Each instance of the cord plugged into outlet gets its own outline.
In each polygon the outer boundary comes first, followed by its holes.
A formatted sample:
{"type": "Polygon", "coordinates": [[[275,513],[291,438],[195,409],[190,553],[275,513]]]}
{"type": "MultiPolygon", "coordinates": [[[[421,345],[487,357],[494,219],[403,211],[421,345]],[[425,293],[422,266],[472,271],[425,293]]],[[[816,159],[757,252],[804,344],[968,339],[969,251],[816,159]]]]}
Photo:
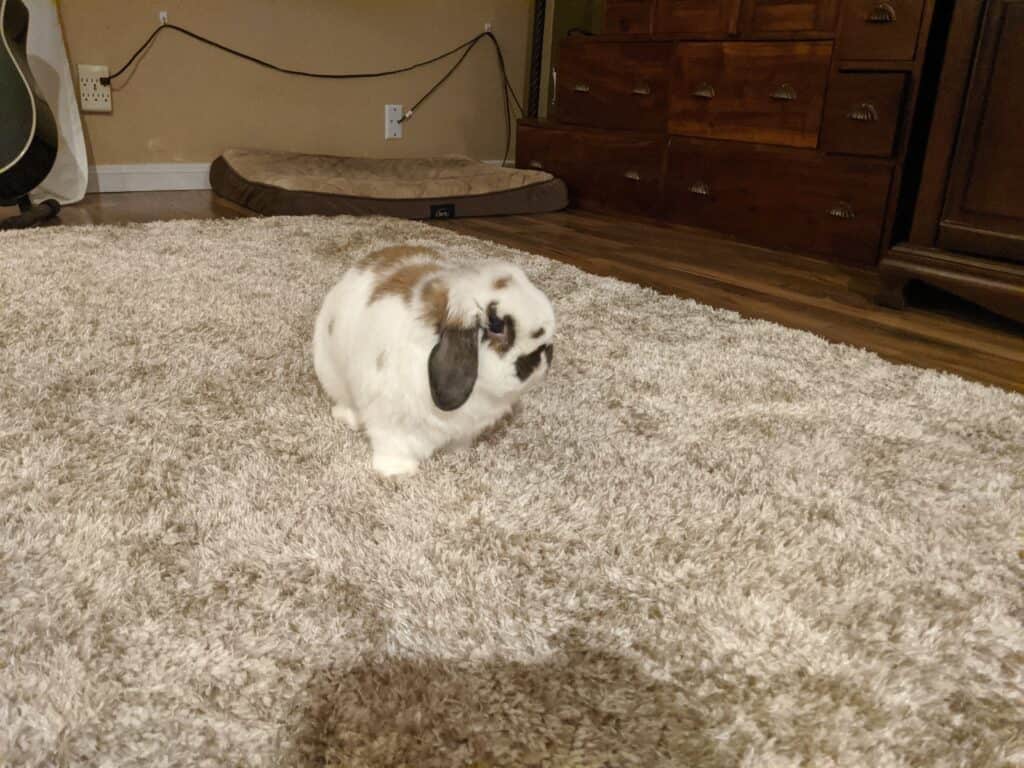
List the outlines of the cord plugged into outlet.
{"type": "Polygon", "coordinates": [[[107,66],[79,64],[78,66],[80,103],[82,112],[93,112],[108,113],[112,112],[112,97],[110,84],[102,82],[109,79],[109,70],[107,66]]]}
{"type": "Polygon", "coordinates": [[[402,105],[389,104],[385,106],[385,140],[401,139],[403,135],[403,129],[404,115],[402,105]]]}
{"type": "Polygon", "coordinates": [[[504,104],[505,140],[504,158],[507,160],[511,145],[514,105],[522,116],[526,114],[510,82],[502,48],[492,31],[492,22],[485,22],[485,31],[446,51],[430,58],[390,70],[367,72],[325,73],[286,68],[230,47],[175,24],[167,22],[157,27],[122,66],[111,74],[100,77],[99,86],[109,86],[111,81],[123,75],[163,31],[172,30],[187,37],[263,67],[285,74],[319,79],[344,80],[379,78],[409,72],[459,54],[453,66],[439,79],[413,105],[403,112],[400,105],[385,105],[385,138],[400,138],[404,123],[409,121],[424,102],[448,81],[479,43],[489,40],[496,56],[500,78],[500,89],[504,104]]]}

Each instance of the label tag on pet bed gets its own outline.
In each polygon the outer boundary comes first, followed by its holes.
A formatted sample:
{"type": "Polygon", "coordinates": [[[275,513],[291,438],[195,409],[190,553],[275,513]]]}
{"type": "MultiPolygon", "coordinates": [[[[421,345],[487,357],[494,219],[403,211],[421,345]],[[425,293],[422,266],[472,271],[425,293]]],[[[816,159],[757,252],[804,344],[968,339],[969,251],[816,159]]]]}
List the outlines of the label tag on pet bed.
{"type": "Polygon", "coordinates": [[[454,204],[441,204],[439,205],[431,205],[430,210],[430,219],[436,219],[451,218],[455,217],[455,208],[454,204]]]}

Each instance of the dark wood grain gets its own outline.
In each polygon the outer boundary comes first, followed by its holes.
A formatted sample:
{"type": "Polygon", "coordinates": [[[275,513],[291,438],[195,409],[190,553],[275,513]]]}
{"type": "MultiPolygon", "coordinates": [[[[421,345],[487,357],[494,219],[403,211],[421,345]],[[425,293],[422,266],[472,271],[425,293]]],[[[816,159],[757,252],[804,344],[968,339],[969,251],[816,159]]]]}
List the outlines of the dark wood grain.
{"type": "Polygon", "coordinates": [[[682,43],[677,46],[674,61],[672,95],[669,108],[669,132],[681,135],[803,147],[817,147],[831,54],[831,44],[826,42],[725,43],[682,43]]]}
{"type": "Polygon", "coordinates": [[[572,204],[589,209],[612,210],[655,216],[661,213],[662,183],[662,169],[667,141],[666,137],[582,129],[542,128],[521,122],[517,134],[516,164],[520,167],[542,169],[557,175],[566,182],[572,204]]]}
{"type": "Polygon", "coordinates": [[[742,34],[745,38],[757,39],[784,36],[790,37],[804,33],[830,36],[835,32],[838,6],[838,0],[745,0],[743,9],[742,34]]]}
{"type": "Polygon", "coordinates": [[[960,121],[960,114],[970,74],[982,9],[986,0],[958,0],[950,24],[948,39],[942,59],[937,63],[941,68],[941,77],[936,90],[936,99],[927,136],[927,146],[916,196],[911,229],[908,242],[925,247],[934,245],[945,197],[948,177],[960,121]]]}
{"type": "MultiPolygon", "coordinates": [[[[892,244],[895,238],[903,239],[910,226],[911,212],[926,141],[928,118],[935,99],[935,89],[938,84],[938,64],[940,52],[945,42],[945,31],[948,25],[951,7],[932,0],[925,0],[921,22],[920,43],[908,70],[903,108],[895,142],[893,178],[888,202],[880,255],[892,244]]],[[[834,64],[842,64],[838,57],[834,57],[834,64]]],[[[891,71],[898,71],[898,67],[893,67],[891,71]]]]}
{"type": "Polygon", "coordinates": [[[603,32],[607,34],[648,35],[652,33],[655,4],[655,0],[606,0],[603,21],[603,32]]]}
{"type": "MultiPolygon", "coordinates": [[[[207,191],[167,191],[158,192],[88,194],[80,203],[63,206],[58,219],[49,221],[45,226],[79,226],[133,223],[186,219],[213,219],[249,217],[256,215],[207,191]]],[[[0,218],[17,213],[17,207],[0,207],[0,218]]]]}
{"type": "Polygon", "coordinates": [[[954,156],[938,242],[944,248],[1024,261],[1024,144],[1021,139],[1024,114],[1024,0],[993,0],[987,8],[985,22],[974,61],[973,72],[962,114],[960,133],[954,156]]]}
{"type": "Polygon", "coordinates": [[[881,299],[886,305],[901,308],[905,305],[905,291],[911,281],[923,281],[969,299],[1000,314],[1024,323],[1024,267],[947,251],[905,245],[894,247],[882,262],[880,273],[882,286],[881,299]]]}
{"type": "Polygon", "coordinates": [[[879,265],[882,282],[878,299],[889,306],[902,306],[908,286],[919,284],[936,286],[1006,316],[1024,320],[1024,266],[1012,262],[1024,260],[1024,205],[1021,201],[1020,175],[1024,158],[1018,135],[1023,105],[1018,84],[1024,79],[1024,3],[1019,0],[962,0],[953,12],[929,134],[908,242],[897,242],[882,258],[879,265]]]}
{"type": "Polygon", "coordinates": [[[770,246],[820,254],[833,259],[867,265],[876,263],[891,171],[887,163],[826,156],[812,152],[749,146],[735,143],[686,140],[673,137],[669,146],[665,196],[666,214],[677,222],[732,234],[740,238],[770,246]]]}
{"type": "Polygon", "coordinates": [[[822,133],[822,149],[832,153],[887,157],[892,154],[902,111],[905,73],[838,73],[832,76],[826,101],[822,133]]]}
{"type": "Polygon", "coordinates": [[[740,0],[657,0],[654,28],[656,34],[687,39],[715,38],[738,34],[740,7],[740,0]]]}
{"type": "Polygon", "coordinates": [[[555,111],[560,121],[604,128],[654,132],[665,132],[668,108],[671,45],[662,43],[622,43],[590,41],[577,38],[562,45],[560,53],[555,111]]]}
{"type": "Polygon", "coordinates": [[[840,24],[837,54],[841,59],[863,59],[910,60],[915,58],[925,0],[844,0],[840,24]],[[892,21],[882,21],[891,13],[892,21]]]}
{"type": "MultiPolygon", "coordinates": [[[[881,184],[871,165],[864,166],[866,188],[882,190],[883,200],[870,202],[867,219],[854,218],[871,229],[861,233],[861,242],[876,241],[877,252],[870,259],[859,244],[851,253],[843,246],[813,247],[814,252],[872,264],[895,239],[907,236],[922,160],[921,135],[926,124],[937,78],[933,71],[952,9],[933,0],[894,0],[890,24],[869,21],[877,5],[857,0],[743,0],[731,3],[709,0],[666,0],[656,7],[657,13],[675,19],[648,36],[611,35],[588,41],[623,44],[673,43],[669,108],[665,127],[641,114],[633,116],[629,108],[608,108],[569,110],[568,120],[580,126],[628,130],[749,144],[759,147],[799,147],[827,155],[889,160],[889,184],[881,184]],[[847,47],[857,58],[842,58],[829,48],[841,7],[846,9],[847,47]],[[860,121],[849,118],[862,106],[873,119],[860,121]],[[881,230],[874,238],[877,205],[883,206],[881,230]],[[930,95],[921,103],[918,99],[923,86],[930,95]]],[[[763,218],[761,234],[739,227],[751,241],[778,246],[795,241],[781,236],[773,219],[763,218]]],[[[775,190],[785,200],[794,199],[793,209],[807,215],[800,203],[810,197],[798,191],[802,179],[794,179],[795,187],[775,190]]],[[[664,204],[641,212],[634,204],[628,210],[656,218],[664,209],[664,204]]],[[[612,210],[613,195],[598,195],[604,209],[612,210]]],[[[582,169],[576,169],[580,189],[588,183],[582,169]]],[[[820,175],[808,185],[822,191],[820,175]]],[[[859,168],[848,166],[850,178],[859,168]]],[[[751,189],[760,191],[763,185],[755,182],[751,189]]],[[[590,72],[596,68],[589,65],[578,69],[590,72]]],[[[782,233],[801,226],[795,222],[782,233]]]]}

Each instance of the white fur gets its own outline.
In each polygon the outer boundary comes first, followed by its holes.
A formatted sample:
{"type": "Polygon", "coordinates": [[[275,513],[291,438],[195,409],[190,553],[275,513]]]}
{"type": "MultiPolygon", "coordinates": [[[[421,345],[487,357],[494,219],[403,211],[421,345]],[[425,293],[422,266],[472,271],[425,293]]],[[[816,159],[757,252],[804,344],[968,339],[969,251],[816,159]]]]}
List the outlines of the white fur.
{"type": "MultiPolygon", "coordinates": [[[[485,333],[480,330],[477,378],[469,399],[454,411],[442,411],[433,402],[428,379],[428,358],[440,335],[422,316],[421,284],[416,286],[411,302],[390,294],[369,303],[380,276],[369,267],[353,266],[327,294],[316,321],[313,339],[314,367],[322,387],[333,403],[332,415],[353,429],[365,429],[373,447],[373,468],[382,475],[412,474],[421,462],[443,446],[463,447],[510,410],[521,394],[537,385],[547,373],[548,361],[542,357],[540,367],[523,383],[514,371],[517,358],[551,342],[555,328],[552,305],[517,266],[502,262],[492,261],[471,265],[441,264],[442,270],[425,279],[440,279],[448,290],[448,317],[461,325],[486,325],[486,306],[496,300],[500,314],[514,316],[517,330],[514,346],[502,356],[481,339],[485,333]],[[506,288],[494,289],[495,281],[501,277],[511,278],[506,288]],[[543,336],[531,338],[532,332],[543,327],[543,336]]],[[[424,259],[423,255],[411,259],[402,265],[424,259]]]]}

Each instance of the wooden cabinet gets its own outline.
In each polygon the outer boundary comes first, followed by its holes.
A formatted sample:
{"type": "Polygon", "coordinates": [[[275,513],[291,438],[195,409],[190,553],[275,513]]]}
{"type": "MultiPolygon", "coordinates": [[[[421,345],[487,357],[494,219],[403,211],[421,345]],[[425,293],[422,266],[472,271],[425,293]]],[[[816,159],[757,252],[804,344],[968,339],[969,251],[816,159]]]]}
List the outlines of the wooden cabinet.
{"type": "MultiPolygon", "coordinates": [[[[517,163],[545,169],[565,178],[575,205],[658,217],[722,232],[757,244],[791,249],[871,267],[885,250],[900,212],[897,207],[908,155],[910,116],[916,107],[937,0],[606,0],[604,35],[574,35],[561,42],[553,120],[521,122],[517,163]]],[[[962,210],[981,216],[972,198],[985,192],[973,154],[964,176],[962,210]]],[[[980,133],[1003,131],[1020,117],[1016,107],[987,107],[1006,111],[1003,122],[979,117],[980,133]]],[[[1013,7],[1024,0],[1000,0],[1013,7]]],[[[1001,72],[997,55],[991,70],[1001,72]]]]}
{"type": "Polygon", "coordinates": [[[993,0],[989,5],[977,51],[960,127],[938,239],[941,247],[995,257],[1024,261],[1024,0],[993,0]]]}
{"type": "Polygon", "coordinates": [[[1024,0],[959,0],[953,16],[915,204],[909,236],[890,250],[879,264],[883,287],[881,301],[892,306],[903,306],[906,285],[914,280],[929,283],[1024,322],[1024,145],[1021,141],[1024,107],[1024,0]]]}

